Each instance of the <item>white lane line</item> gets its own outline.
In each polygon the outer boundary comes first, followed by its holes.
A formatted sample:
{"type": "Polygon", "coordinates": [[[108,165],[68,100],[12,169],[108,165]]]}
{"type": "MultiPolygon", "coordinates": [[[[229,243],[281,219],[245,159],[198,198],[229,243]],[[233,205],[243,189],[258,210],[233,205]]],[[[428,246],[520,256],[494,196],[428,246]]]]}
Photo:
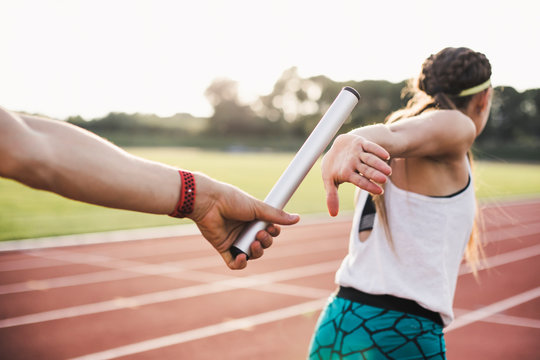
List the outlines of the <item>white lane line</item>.
{"type": "Polygon", "coordinates": [[[79,234],[31,239],[14,240],[4,241],[0,243],[0,252],[42,249],[86,245],[91,245],[105,243],[132,241],[194,235],[201,234],[195,224],[186,224],[184,225],[178,225],[135,229],[93,233],[79,234]]]}
{"type": "Polygon", "coordinates": [[[516,197],[512,199],[511,197],[505,198],[486,199],[488,200],[479,204],[481,209],[493,209],[497,210],[503,208],[529,206],[536,205],[540,203],[540,194],[523,194],[516,197]]]}
{"type": "MultiPolygon", "coordinates": [[[[104,282],[109,281],[129,279],[149,275],[158,275],[171,278],[207,282],[214,282],[219,275],[223,279],[234,277],[212,274],[197,273],[192,270],[221,265],[221,258],[215,255],[171,262],[155,264],[126,260],[121,260],[103,256],[95,257],[67,251],[60,250],[53,252],[48,252],[44,254],[36,253],[35,256],[45,257],[49,259],[62,259],[71,263],[92,265],[114,269],[84,274],[73,275],[37,280],[32,280],[16,283],[0,285],[0,295],[38,290],[42,290],[104,282]]],[[[308,248],[303,244],[292,244],[286,247],[276,247],[275,252],[271,256],[281,258],[325,252],[336,249],[336,245],[326,239],[311,242],[308,248]]],[[[344,241],[343,250],[348,245],[344,241]]]]}
{"type": "MultiPolygon", "coordinates": [[[[227,291],[237,288],[260,288],[265,285],[283,281],[326,273],[335,271],[341,262],[340,260],[301,267],[281,270],[269,273],[240,278],[226,278],[220,281],[204,284],[123,298],[124,301],[112,300],[93,303],[15,317],[0,320],[0,328],[24,325],[78,316],[87,315],[139,306],[146,305],[227,291]]],[[[540,251],[540,244],[531,247],[495,256],[487,259],[487,263],[492,267],[503,265],[513,261],[517,261],[538,255],[540,251]]],[[[460,276],[471,271],[463,267],[460,276]]],[[[193,278],[196,274],[188,273],[184,275],[188,278],[193,278]]],[[[181,276],[181,273],[172,273],[170,276],[181,276]]],[[[286,291],[275,287],[276,292],[286,291]]],[[[167,271],[172,272],[171,267],[166,266],[167,271]]],[[[200,280],[210,279],[204,277],[200,280]]]]}
{"type": "MultiPolygon", "coordinates": [[[[32,251],[27,253],[27,255],[35,257],[21,260],[5,261],[7,262],[0,263],[0,271],[7,271],[28,270],[52,267],[61,266],[67,266],[74,263],[79,264],[88,264],[98,266],[104,266],[103,264],[110,262],[114,262],[128,264],[132,260],[113,257],[105,255],[101,255],[89,253],[80,253],[75,251],[65,250],[55,250],[39,251],[32,251]]],[[[142,264],[142,262],[138,262],[138,264],[142,264]]]]}
{"type": "MultiPolygon", "coordinates": [[[[101,256],[102,262],[111,261],[119,261],[117,258],[99,255],[80,253],[69,250],[65,251],[61,250],[56,251],[52,250],[45,253],[58,254],[65,254],[62,256],[50,256],[45,259],[38,260],[36,259],[23,259],[0,262],[0,271],[7,271],[26,270],[58,266],[63,266],[73,262],[77,262],[88,263],[89,259],[93,259],[92,263],[98,265],[101,256]],[[75,254],[71,258],[68,254],[75,254]],[[82,261],[77,259],[83,259],[82,261]]],[[[540,234],[540,222],[526,224],[515,224],[507,228],[488,230],[480,235],[485,238],[487,243],[510,240],[521,237],[540,234]]],[[[171,253],[165,246],[160,250],[153,250],[151,256],[171,253]]],[[[187,249],[178,250],[182,252],[194,250],[203,250],[205,247],[195,247],[191,246],[187,249]]],[[[146,236],[152,233],[153,229],[141,229],[140,232],[146,236]]],[[[26,254],[42,257],[41,251],[30,251],[26,254]]],[[[176,237],[189,235],[189,232],[184,230],[178,233],[176,237]]],[[[165,233],[159,229],[156,234],[156,238],[160,238],[160,230],[162,235],[165,233]]],[[[119,232],[128,234],[132,232],[136,234],[136,230],[119,232]]],[[[336,222],[346,223],[349,221],[337,220],[336,222]]],[[[139,240],[136,236],[134,241],[139,240]]],[[[308,226],[306,225],[295,225],[298,226],[308,226]]],[[[298,227],[293,229],[297,231],[298,227]]],[[[1,247],[3,242],[0,242],[1,247]]]]}
{"type": "MultiPolygon", "coordinates": [[[[250,329],[258,325],[269,323],[304,314],[319,311],[327,301],[327,297],[320,299],[311,301],[288,307],[225,322],[148,340],[134,343],[78,357],[71,360],[95,360],[112,359],[158,349],[191,341],[218,335],[244,329],[250,329]]],[[[454,321],[444,332],[448,332],[467,325],[473,322],[480,321],[492,316],[497,313],[531,300],[540,296],[540,287],[495,303],[478,310],[465,314],[454,321]]]]}
{"type": "Polygon", "coordinates": [[[320,310],[328,300],[326,298],[306,302],[288,307],[262,313],[242,318],[231,320],[224,322],[170,335],[135,343],[75,358],[71,360],[96,360],[117,358],[122,356],[126,356],[178,344],[244,329],[250,329],[258,325],[264,324],[310,313],[320,310]]]}
{"type": "Polygon", "coordinates": [[[508,228],[498,229],[493,229],[480,234],[480,236],[486,239],[486,244],[502,241],[509,240],[516,240],[514,239],[540,234],[540,222],[535,222],[527,225],[519,224],[508,228]]]}
{"type": "MultiPolygon", "coordinates": [[[[536,319],[520,317],[508,315],[500,314],[495,314],[491,316],[478,321],[484,322],[516,326],[520,327],[533,328],[540,329],[540,320],[536,319]]],[[[471,310],[458,309],[454,309],[454,312],[458,317],[467,313],[471,310]]]]}
{"type": "MultiPolygon", "coordinates": [[[[310,297],[314,297],[320,294],[319,289],[315,289],[310,293],[299,287],[295,289],[295,286],[290,285],[266,283],[262,285],[260,281],[271,281],[270,276],[275,275],[275,281],[283,281],[289,278],[308,276],[304,273],[315,275],[311,270],[307,270],[312,266],[304,267],[303,275],[301,269],[292,269],[296,274],[290,274],[290,269],[278,271],[272,274],[257,275],[251,278],[251,285],[261,285],[260,290],[267,291],[273,291],[298,295],[304,294],[310,297]],[[277,286],[273,289],[272,290],[272,286],[277,286]]],[[[540,287],[531,292],[527,292],[502,301],[460,317],[456,321],[447,331],[450,331],[456,328],[461,327],[484,318],[491,316],[497,312],[502,311],[540,296],[540,287]]],[[[120,299],[103,303],[113,309],[125,308],[142,305],[134,299],[129,298],[127,299],[120,299]]],[[[240,287],[246,287],[250,284],[241,284],[244,280],[241,278],[235,279],[229,284],[224,285],[224,290],[230,290],[231,284],[240,287]]],[[[322,273],[329,271],[334,271],[338,262],[327,263],[328,269],[320,269],[322,273]]],[[[35,317],[31,323],[51,320],[51,316],[41,316],[41,320],[35,317]]],[[[20,325],[20,320],[19,324],[11,323],[2,323],[2,327],[20,325]]],[[[78,311],[74,311],[70,316],[79,316],[82,314],[78,311]]],[[[201,329],[196,329],[181,334],[196,333],[201,329]]],[[[32,314],[35,315],[46,315],[51,312],[32,314]]],[[[208,284],[219,288],[220,284],[208,284]]],[[[166,297],[161,300],[169,301],[166,297]]],[[[189,341],[184,339],[182,342],[189,341]]],[[[15,318],[5,320],[12,320],[17,318],[15,318]]],[[[28,323],[24,320],[23,323],[28,323]]],[[[90,304],[91,306],[96,304],[90,304]]]]}
{"type": "MultiPolygon", "coordinates": [[[[518,261],[523,260],[534,257],[540,255],[540,244],[529,247],[507,252],[487,258],[485,260],[478,268],[479,272],[481,270],[493,268],[499,266],[518,261]]],[[[472,269],[465,263],[460,266],[459,275],[462,275],[472,273],[472,269]]]]}
{"type": "MultiPolygon", "coordinates": [[[[194,223],[179,225],[163,226],[147,228],[120,230],[105,232],[79,234],[37,238],[33,239],[10,240],[0,242],[0,253],[14,251],[31,250],[88,245],[145,240],[196,235],[200,235],[200,232],[194,223]]],[[[301,226],[310,226],[314,224],[322,224],[330,222],[334,223],[351,221],[353,211],[344,211],[339,214],[337,218],[332,218],[325,213],[307,214],[303,215],[299,223],[294,226],[296,229],[301,226]]]]}
{"type": "Polygon", "coordinates": [[[445,330],[445,332],[449,332],[473,323],[487,318],[493,315],[540,297],[540,287],[538,287],[533,289],[511,297],[492,304],[487,306],[467,313],[456,318],[445,330]]]}
{"type": "MultiPolygon", "coordinates": [[[[36,259],[23,259],[0,262],[0,271],[7,271],[26,270],[43,268],[55,266],[65,266],[71,263],[82,263],[105,267],[107,262],[113,262],[130,261],[128,257],[120,258],[111,256],[79,252],[69,249],[51,249],[44,251],[30,251],[25,254],[36,257],[36,259]]],[[[282,244],[284,240],[280,239],[280,247],[275,246],[271,251],[283,251],[286,247],[291,252],[301,253],[302,249],[305,251],[315,245],[315,241],[319,241],[318,246],[323,246],[322,242],[326,241],[326,249],[331,244],[324,234],[312,237],[309,248],[305,244],[295,241],[286,241],[286,245],[282,244]]],[[[205,256],[201,258],[195,258],[183,261],[190,261],[195,263],[202,260],[206,261],[209,259],[213,259],[215,263],[218,263],[219,256],[205,256]]],[[[153,251],[147,256],[158,256],[164,253],[164,249],[155,253],[153,251]]],[[[201,239],[201,245],[197,250],[209,250],[201,239]]],[[[343,244],[344,249],[349,244],[345,240],[343,244]]],[[[345,232],[348,235],[348,226],[345,232]]],[[[346,224],[344,221],[340,223],[346,224]]],[[[343,237],[346,240],[347,236],[343,237]]]]}
{"type": "Polygon", "coordinates": [[[342,261],[332,261],[328,262],[282,270],[269,273],[240,278],[234,278],[207,284],[198,285],[162,291],[105,301],[81,305],[4,319],[0,320],[0,328],[4,328],[37,323],[110,311],[154,304],[233,290],[237,288],[255,288],[266,284],[317,275],[335,271],[342,261]]]}
{"type": "Polygon", "coordinates": [[[0,272],[10,271],[27,270],[52,267],[59,266],[63,266],[67,264],[61,261],[57,261],[48,259],[43,259],[27,258],[25,259],[5,261],[0,263],[0,272]]]}
{"type": "Polygon", "coordinates": [[[308,287],[289,284],[277,283],[269,283],[253,289],[255,290],[287,295],[317,299],[331,296],[329,290],[325,289],[321,289],[308,287]]]}
{"type": "Polygon", "coordinates": [[[45,290],[87,284],[97,283],[134,278],[142,276],[143,275],[137,273],[119,270],[107,270],[86,274],[81,274],[58,277],[36,280],[31,280],[15,283],[0,285],[0,295],[4,295],[39,290],[45,290]]]}
{"type": "Polygon", "coordinates": [[[540,329],[540,320],[526,318],[506,315],[500,314],[496,314],[488,318],[481,320],[484,322],[494,323],[499,324],[516,326],[523,327],[531,328],[540,329]]]}
{"type": "MultiPolygon", "coordinates": [[[[158,275],[172,278],[205,282],[214,282],[218,275],[201,273],[189,271],[217,265],[220,259],[215,256],[210,256],[165,263],[153,264],[127,260],[123,260],[102,256],[97,257],[85,254],[63,251],[57,251],[37,256],[46,256],[51,259],[63,259],[72,263],[94,265],[114,269],[84,274],[80,274],[37,280],[32,280],[16,283],[0,285],[0,295],[39,290],[43,290],[82,285],[111,281],[131,279],[147,275],[158,275]]],[[[487,258],[485,264],[479,266],[479,270],[487,269],[536,256],[540,254],[540,244],[526,248],[512,251],[487,258]]],[[[311,254],[335,249],[335,245],[324,239],[319,241],[315,241],[307,248],[303,245],[290,245],[286,248],[275,249],[284,254],[275,254],[279,257],[294,256],[300,254],[311,254]]],[[[467,274],[472,272],[467,264],[461,264],[460,275],[467,274]]],[[[222,276],[221,281],[232,277],[222,276]]]]}

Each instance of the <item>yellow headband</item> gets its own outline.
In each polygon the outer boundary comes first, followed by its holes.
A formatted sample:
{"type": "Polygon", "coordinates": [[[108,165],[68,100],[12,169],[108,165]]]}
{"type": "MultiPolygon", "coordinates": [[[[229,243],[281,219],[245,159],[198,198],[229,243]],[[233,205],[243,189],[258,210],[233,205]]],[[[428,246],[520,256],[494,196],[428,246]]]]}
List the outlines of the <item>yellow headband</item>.
{"type": "Polygon", "coordinates": [[[468,89],[466,89],[462,91],[457,95],[458,97],[462,97],[471,95],[476,94],[488,88],[491,84],[491,80],[489,79],[483,83],[468,89]]]}

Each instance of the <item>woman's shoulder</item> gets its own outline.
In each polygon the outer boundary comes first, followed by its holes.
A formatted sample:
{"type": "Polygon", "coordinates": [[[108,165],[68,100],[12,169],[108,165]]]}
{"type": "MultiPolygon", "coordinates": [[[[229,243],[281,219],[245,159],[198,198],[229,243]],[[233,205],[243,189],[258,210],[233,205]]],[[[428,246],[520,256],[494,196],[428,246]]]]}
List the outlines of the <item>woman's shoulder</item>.
{"type": "Polygon", "coordinates": [[[436,136],[444,143],[448,142],[458,148],[455,149],[459,152],[466,152],[472,145],[476,137],[476,128],[472,119],[461,111],[457,110],[433,110],[418,115],[426,120],[425,121],[432,123],[433,131],[436,136]]]}
{"type": "Polygon", "coordinates": [[[417,115],[399,120],[389,124],[390,131],[395,137],[394,141],[401,150],[400,154],[404,157],[420,157],[439,158],[460,156],[465,154],[470,148],[476,136],[475,126],[472,120],[468,116],[457,110],[430,110],[417,115]]]}
{"type": "Polygon", "coordinates": [[[456,109],[457,110],[451,109],[432,109],[425,111],[416,116],[427,118],[434,118],[441,119],[441,121],[448,120],[454,121],[460,123],[468,124],[474,126],[471,118],[461,111],[456,109]]]}

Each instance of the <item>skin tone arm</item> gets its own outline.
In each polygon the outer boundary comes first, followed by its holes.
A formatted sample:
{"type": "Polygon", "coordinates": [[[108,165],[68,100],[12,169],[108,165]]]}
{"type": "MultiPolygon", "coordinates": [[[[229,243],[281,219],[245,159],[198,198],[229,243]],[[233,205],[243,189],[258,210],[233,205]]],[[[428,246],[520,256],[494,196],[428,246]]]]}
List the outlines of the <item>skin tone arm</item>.
{"type": "Polygon", "coordinates": [[[391,158],[412,158],[435,159],[451,162],[455,159],[463,159],[465,154],[472,144],[477,134],[475,123],[470,117],[457,110],[438,110],[389,124],[380,124],[363,127],[338,137],[329,152],[324,156],[322,166],[323,180],[327,194],[327,205],[331,216],[337,215],[339,208],[339,202],[337,190],[340,183],[349,182],[373,194],[381,194],[383,190],[380,184],[384,184],[393,171],[386,161],[391,158]]]}
{"type": "MultiPolygon", "coordinates": [[[[31,116],[16,114],[0,108],[0,176],[13,179],[34,188],[53,192],[68,198],[102,206],[156,214],[168,214],[172,212],[179,198],[181,182],[177,169],[170,166],[136,157],[91,133],[67,123],[31,116]]],[[[242,269],[248,264],[245,255],[239,255],[234,259],[228,250],[246,222],[258,219],[274,224],[289,225],[296,223],[300,217],[273,208],[228,184],[222,183],[199,173],[194,173],[197,190],[194,212],[189,216],[197,225],[203,235],[221,255],[231,269],[242,269]]],[[[272,244],[272,236],[279,236],[280,228],[271,224],[265,231],[260,231],[251,249],[253,259],[262,256],[263,250],[272,244]]]]}

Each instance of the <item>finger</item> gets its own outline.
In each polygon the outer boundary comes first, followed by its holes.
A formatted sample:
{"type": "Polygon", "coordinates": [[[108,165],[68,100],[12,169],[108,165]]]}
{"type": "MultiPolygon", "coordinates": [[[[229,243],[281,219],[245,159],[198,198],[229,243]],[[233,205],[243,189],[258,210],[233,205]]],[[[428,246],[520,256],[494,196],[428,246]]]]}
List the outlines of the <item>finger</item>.
{"type": "Polygon", "coordinates": [[[251,256],[250,254],[250,259],[255,259],[259,258],[263,256],[264,250],[260,242],[258,241],[254,241],[250,246],[250,250],[251,256]]]}
{"type": "Polygon", "coordinates": [[[273,224],[269,224],[266,229],[266,231],[271,235],[269,236],[275,237],[279,236],[280,232],[281,232],[281,228],[277,225],[273,224]]]}
{"type": "Polygon", "coordinates": [[[273,239],[271,235],[266,231],[264,230],[262,230],[258,232],[256,236],[256,240],[259,241],[263,249],[269,248],[272,244],[273,243],[273,239]]]}
{"type": "Polygon", "coordinates": [[[390,153],[385,149],[379,145],[370,141],[364,141],[362,144],[362,148],[367,152],[371,153],[375,155],[381,159],[383,159],[386,161],[390,159],[390,153]]]}
{"type": "Polygon", "coordinates": [[[372,194],[376,195],[380,195],[384,192],[383,188],[379,185],[369,180],[365,177],[359,174],[355,174],[350,177],[349,182],[350,182],[355,185],[361,189],[365,190],[372,194]]]}
{"type": "Polygon", "coordinates": [[[386,183],[387,179],[386,175],[370,166],[359,160],[356,167],[356,172],[359,173],[369,180],[371,180],[377,183],[382,184],[386,183]]]}
{"type": "Polygon", "coordinates": [[[364,152],[360,154],[360,158],[361,162],[372,168],[385,176],[387,176],[391,175],[392,169],[388,163],[384,161],[380,158],[374,155],[369,153],[364,152]]]}
{"type": "Polygon", "coordinates": [[[247,265],[247,256],[244,254],[240,254],[234,258],[230,252],[231,251],[228,251],[221,253],[221,255],[228,267],[233,270],[239,270],[245,268],[247,265]]]}
{"type": "Polygon", "coordinates": [[[326,180],[325,182],[326,198],[328,211],[331,216],[337,216],[337,215],[339,211],[339,204],[338,187],[334,184],[329,184],[326,180]]]}

